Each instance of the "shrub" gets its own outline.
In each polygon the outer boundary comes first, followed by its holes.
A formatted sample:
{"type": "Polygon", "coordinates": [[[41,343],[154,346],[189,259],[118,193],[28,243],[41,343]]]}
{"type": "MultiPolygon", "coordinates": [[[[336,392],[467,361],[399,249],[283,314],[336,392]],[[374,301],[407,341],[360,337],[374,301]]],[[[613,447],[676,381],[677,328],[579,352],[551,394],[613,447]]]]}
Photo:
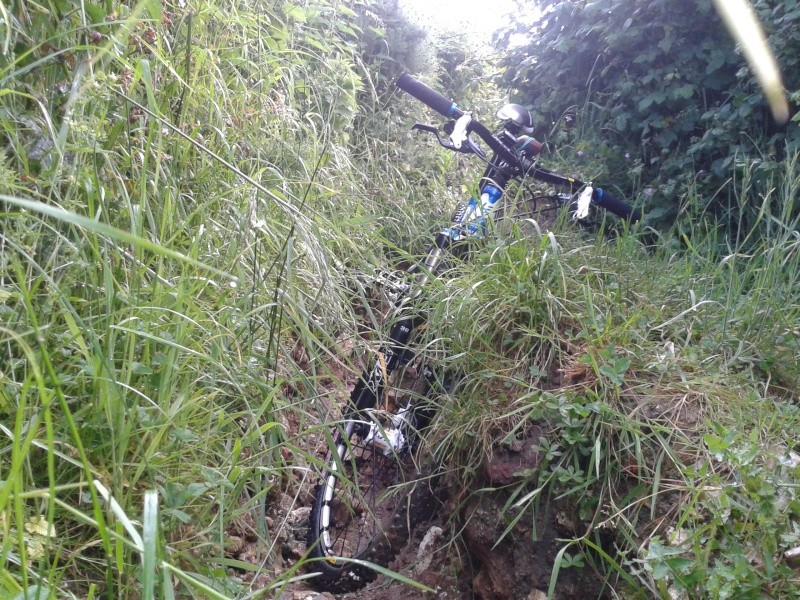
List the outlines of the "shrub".
{"type": "MultiPolygon", "coordinates": [[[[641,182],[657,192],[643,199],[653,221],[672,220],[678,213],[687,185],[699,185],[708,207],[720,218],[729,220],[726,180],[737,177],[750,158],[756,160],[756,181],[771,173],[788,153],[800,146],[800,133],[795,120],[782,129],[774,125],[755,79],[711,3],[692,0],[639,2],[624,0],[616,3],[594,2],[553,2],[534,20],[520,20],[499,34],[498,43],[506,51],[504,80],[519,101],[530,104],[545,128],[580,108],[580,118],[591,119],[589,139],[574,139],[587,128],[556,128],[554,142],[583,144],[595,148],[606,173],[632,194],[641,182]],[[518,43],[520,33],[526,41],[518,43]]],[[[800,15],[800,1],[754,0],[753,5],[761,19],[790,91],[800,87],[797,65],[800,56],[800,42],[794,34],[800,15]]],[[[762,194],[765,189],[755,184],[754,191],[762,194]]]]}

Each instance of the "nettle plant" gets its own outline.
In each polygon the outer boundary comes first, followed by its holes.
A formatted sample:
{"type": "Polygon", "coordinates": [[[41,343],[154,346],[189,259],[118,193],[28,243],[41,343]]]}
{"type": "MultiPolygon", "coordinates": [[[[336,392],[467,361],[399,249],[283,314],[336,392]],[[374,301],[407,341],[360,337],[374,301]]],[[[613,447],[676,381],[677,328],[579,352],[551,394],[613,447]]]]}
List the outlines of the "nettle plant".
{"type": "Polygon", "coordinates": [[[645,568],[650,572],[665,598],[670,588],[681,591],[693,598],[761,598],[765,589],[770,589],[772,597],[794,597],[798,590],[792,582],[792,569],[784,558],[786,551],[800,544],[800,499],[797,494],[797,478],[800,473],[800,457],[784,445],[772,448],[767,453],[758,431],[746,432],[719,425],[713,433],[706,434],[703,440],[712,461],[686,469],[686,478],[697,483],[679,521],[666,540],[656,536],[650,540],[644,559],[645,568]]]}
{"type": "MultiPolygon", "coordinates": [[[[800,147],[800,131],[795,120],[781,129],[772,122],[765,100],[747,64],[710,2],[691,0],[656,0],[646,3],[624,0],[617,2],[552,2],[539,16],[520,19],[498,35],[498,42],[505,52],[503,82],[512,89],[516,100],[532,106],[545,138],[549,133],[556,146],[572,143],[578,155],[589,136],[592,150],[601,160],[587,168],[604,168],[603,175],[628,186],[628,194],[640,187],[649,191],[641,196],[654,222],[676,215],[680,197],[689,186],[700,187],[717,211],[727,198],[719,188],[740,169],[755,162],[761,175],[767,176],[787,154],[800,147]]],[[[783,71],[784,82],[796,102],[800,79],[796,66],[800,57],[800,41],[795,34],[800,15],[800,1],[754,0],[753,4],[783,71]]]]}

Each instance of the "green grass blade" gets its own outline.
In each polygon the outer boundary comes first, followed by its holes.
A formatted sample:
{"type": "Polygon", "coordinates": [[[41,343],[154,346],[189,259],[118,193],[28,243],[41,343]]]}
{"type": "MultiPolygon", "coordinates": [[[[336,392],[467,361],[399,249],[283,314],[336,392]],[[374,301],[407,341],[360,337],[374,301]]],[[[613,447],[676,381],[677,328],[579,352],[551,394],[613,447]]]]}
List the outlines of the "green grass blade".
{"type": "Polygon", "coordinates": [[[150,252],[185,263],[216,274],[229,280],[236,281],[236,277],[224,271],[166,247],[112,226],[40,202],[8,196],[0,195],[0,200],[27,210],[80,227],[88,231],[138,247],[150,252]]]}
{"type": "Polygon", "coordinates": [[[144,496],[143,526],[142,537],[143,544],[142,563],[143,574],[142,576],[143,596],[145,600],[153,600],[155,585],[155,573],[158,550],[158,493],[153,490],[147,490],[144,496]]]}

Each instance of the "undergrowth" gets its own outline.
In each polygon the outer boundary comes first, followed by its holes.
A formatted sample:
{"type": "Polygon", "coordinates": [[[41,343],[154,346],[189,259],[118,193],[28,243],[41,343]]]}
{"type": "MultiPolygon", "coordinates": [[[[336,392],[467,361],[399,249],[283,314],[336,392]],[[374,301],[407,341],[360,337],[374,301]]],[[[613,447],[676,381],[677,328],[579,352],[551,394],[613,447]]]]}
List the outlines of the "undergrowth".
{"type": "MultiPolygon", "coordinates": [[[[377,89],[357,49],[367,35],[380,36],[380,15],[362,3],[166,2],[93,4],[61,0],[37,4],[13,1],[0,10],[0,511],[0,589],[5,596],[42,598],[267,597],[303,576],[302,552],[286,556],[287,513],[300,508],[321,464],[320,445],[349,383],[373,347],[374,336],[361,334],[379,323],[372,296],[375,269],[400,266],[419,251],[451,201],[466,189],[444,176],[460,163],[405,133],[417,104],[377,89]],[[236,531],[256,539],[246,559],[230,550],[236,531]]],[[[796,494],[800,317],[796,207],[799,168],[791,161],[751,223],[730,241],[689,201],[681,230],[659,236],[587,237],[568,227],[537,237],[513,231],[499,235],[427,291],[429,351],[435,363],[462,376],[449,393],[426,445],[466,482],[474,482],[484,456],[522,435],[528,422],[549,423],[544,462],[509,493],[509,521],[536,510],[550,497],[571,497],[584,533],[563,543],[612,575],[632,594],[732,597],[792,595],[798,585],[783,552],[800,545],[796,494]],[[599,530],[614,531],[615,547],[600,554],[599,530]]]]}
{"type": "Polygon", "coordinates": [[[89,3],[61,1],[34,7],[22,1],[3,6],[0,39],[0,343],[0,591],[11,596],[72,598],[239,597],[250,593],[268,595],[294,575],[283,567],[279,527],[268,526],[267,513],[298,482],[308,478],[317,452],[306,439],[326,408],[309,396],[341,357],[331,349],[355,332],[353,269],[366,270],[384,246],[406,237],[419,200],[402,177],[384,170],[379,190],[374,169],[389,164],[401,146],[375,137],[361,155],[349,152],[356,113],[379,102],[355,48],[360,24],[380,24],[370,11],[358,15],[345,3],[292,4],[217,2],[89,3]],[[256,538],[249,561],[239,560],[227,551],[233,528],[256,538]],[[387,197],[402,199],[389,219],[378,209],[387,197]]]}
{"type": "Polygon", "coordinates": [[[559,570],[576,551],[634,597],[702,598],[791,597],[799,591],[795,568],[788,552],[798,547],[800,455],[795,441],[799,420],[800,286],[797,281],[800,253],[797,223],[790,220],[799,175],[791,162],[772,192],[782,198],[783,213],[773,214],[765,201],[758,224],[735,240],[724,240],[710,222],[697,219],[653,240],[649,232],[610,240],[575,234],[574,229],[538,237],[511,235],[478,254],[452,278],[431,290],[430,335],[439,349],[431,357],[444,368],[463,375],[445,400],[428,442],[442,465],[450,465],[455,481],[472,481],[472,495],[497,494],[493,486],[481,488],[483,464],[496,448],[522,441],[533,423],[548,432],[537,446],[542,462],[506,492],[505,519],[512,525],[566,501],[575,512],[574,538],[564,540],[562,560],[554,570],[550,591],[556,590],[559,570]]]}

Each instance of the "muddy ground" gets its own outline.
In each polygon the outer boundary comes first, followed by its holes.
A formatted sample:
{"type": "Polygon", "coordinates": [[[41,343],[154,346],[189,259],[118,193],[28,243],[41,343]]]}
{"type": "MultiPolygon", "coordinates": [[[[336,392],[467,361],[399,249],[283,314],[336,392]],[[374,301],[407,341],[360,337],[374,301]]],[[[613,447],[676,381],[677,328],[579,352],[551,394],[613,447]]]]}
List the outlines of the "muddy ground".
{"type": "MultiPolygon", "coordinates": [[[[434,592],[426,592],[381,575],[365,588],[354,592],[335,594],[316,589],[310,580],[292,584],[274,596],[283,600],[428,600],[434,598],[444,600],[542,600],[546,597],[554,562],[564,543],[558,540],[575,538],[578,525],[574,507],[555,501],[548,510],[539,510],[534,523],[528,513],[515,523],[508,520],[519,512],[505,506],[511,492],[540,462],[537,446],[543,429],[532,425],[524,437],[510,447],[499,448],[490,459],[485,460],[480,476],[470,491],[453,481],[440,480],[434,496],[423,504],[425,513],[420,523],[411,530],[408,541],[399,549],[389,568],[430,588],[434,592]],[[535,528],[537,540],[530,534],[535,528]]],[[[290,569],[305,552],[311,494],[315,482],[308,480],[292,496],[284,494],[273,504],[267,517],[268,527],[281,533],[277,542],[285,569],[290,569]]],[[[612,597],[601,578],[587,566],[560,570],[554,598],[562,600],[612,597]]],[[[244,526],[230,532],[229,558],[258,563],[256,528],[244,526]]],[[[270,576],[263,574],[251,583],[255,590],[270,584],[270,576]]]]}
{"type": "MultiPolygon", "coordinates": [[[[311,579],[296,582],[273,595],[282,600],[410,600],[434,598],[444,600],[542,600],[546,598],[554,564],[566,541],[582,535],[576,507],[563,500],[548,499],[534,511],[528,511],[514,523],[519,511],[507,506],[511,492],[523,484],[533,491],[536,481],[532,478],[541,459],[537,449],[548,425],[530,424],[513,444],[499,447],[485,459],[479,474],[467,490],[462,482],[439,478],[433,497],[419,523],[408,532],[408,541],[399,548],[389,568],[433,590],[429,593],[382,575],[357,592],[337,594],[316,589],[311,579]]],[[[239,576],[255,590],[263,589],[297,563],[305,553],[310,507],[316,480],[310,476],[293,486],[291,493],[271,499],[266,528],[279,534],[273,541],[283,564],[272,565],[273,575],[263,572],[254,578],[246,572],[239,576]]],[[[597,573],[587,565],[561,569],[553,596],[559,600],[609,598],[613,593],[597,573]]],[[[228,557],[256,565],[268,564],[263,555],[265,545],[255,534],[256,528],[246,520],[229,530],[228,557]]],[[[329,365],[332,378],[328,389],[316,390],[318,398],[330,398],[332,407],[345,404],[341,390],[349,386],[333,385],[335,379],[353,385],[354,375],[338,365],[329,365]]],[[[290,438],[298,441],[300,450],[324,457],[326,450],[323,435],[301,435],[297,423],[289,421],[283,425],[290,438]]],[[[293,353],[293,359],[302,368],[305,360],[301,349],[293,353]]],[[[342,342],[341,350],[345,355],[351,351],[351,343],[342,342]]]]}

